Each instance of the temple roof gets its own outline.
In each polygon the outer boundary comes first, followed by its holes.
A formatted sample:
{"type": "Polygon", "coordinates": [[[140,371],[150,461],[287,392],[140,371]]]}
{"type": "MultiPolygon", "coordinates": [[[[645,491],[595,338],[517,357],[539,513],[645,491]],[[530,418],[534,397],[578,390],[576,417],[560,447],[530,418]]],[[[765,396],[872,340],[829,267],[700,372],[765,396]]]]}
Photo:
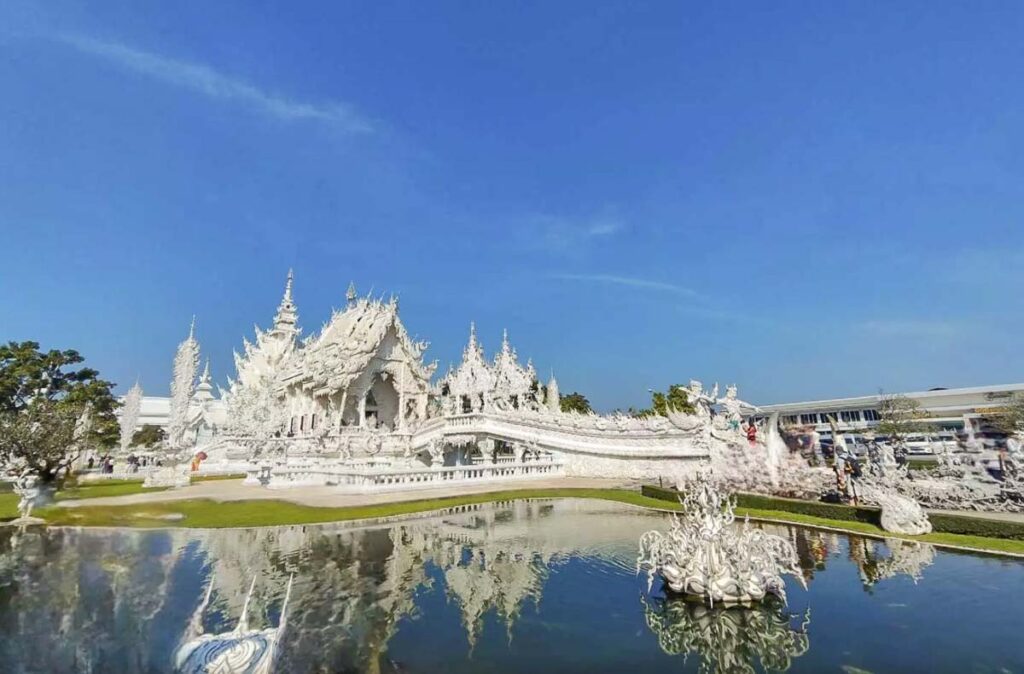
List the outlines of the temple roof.
{"type": "Polygon", "coordinates": [[[475,325],[471,324],[469,340],[464,350],[462,361],[456,369],[450,370],[443,381],[452,395],[472,395],[492,392],[503,397],[527,394],[531,389],[537,374],[529,361],[526,367],[520,365],[515,349],[509,343],[507,331],[504,332],[502,346],[491,365],[487,362],[482,347],[477,339],[475,325]]]}
{"type": "MultiPolygon", "coordinates": [[[[364,298],[350,301],[344,310],[334,312],[319,334],[304,341],[286,377],[289,383],[301,383],[304,389],[316,392],[344,390],[366,370],[373,358],[382,355],[390,360],[402,361],[408,368],[409,384],[418,379],[426,385],[436,368],[436,364],[425,364],[422,359],[428,343],[413,341],[408,335],[398,315],[398,301],[393,298],[387,301],[364,298]],[[380,354],[390,333],[396,337],[387,354],[380,354]]],[[[397,379],[400,373],[392,372],[397,379]]]]}

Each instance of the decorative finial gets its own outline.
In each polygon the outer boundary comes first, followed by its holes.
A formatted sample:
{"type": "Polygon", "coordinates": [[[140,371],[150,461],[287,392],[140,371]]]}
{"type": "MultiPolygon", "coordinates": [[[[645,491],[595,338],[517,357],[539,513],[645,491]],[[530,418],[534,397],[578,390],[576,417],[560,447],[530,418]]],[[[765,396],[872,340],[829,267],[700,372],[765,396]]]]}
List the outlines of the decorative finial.
{"type": "Polygon", "coordinates": [[[210,380],[210,361],[208,357],[205,363],[204,370],[201,376],[201,381],[207,384],[210,380]]]}
{"type": "Polygon", "coordinates": [[[289,302],[293,301],[292,300],[292,293],[293,281],[294,277],[293,270],[290,268],[287,275],[286,282],[286,286],[284,295],[284,299],[289,302]]]}
{"type": "Polygon", "coordinates": [[[196,317],[194,313],[191,322],[189,335],[189,339],[194,339],[194,332],[196,321],[196,317]]]}
{"type": "Polygon", "coordinates": [[[347,300],[350,305],[356,301],[357,297],[357,293],[354,281],[350,281],[350,283],[347,290],[346,297],[347,300]]]}

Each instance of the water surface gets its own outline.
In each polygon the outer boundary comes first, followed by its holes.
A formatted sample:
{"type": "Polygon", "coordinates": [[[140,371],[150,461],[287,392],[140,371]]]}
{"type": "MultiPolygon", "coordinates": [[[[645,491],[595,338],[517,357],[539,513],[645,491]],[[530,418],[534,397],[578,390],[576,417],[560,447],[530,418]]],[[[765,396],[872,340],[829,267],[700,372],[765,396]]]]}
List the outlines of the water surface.
{"type": "Polygon", "coordinates": [[[166,672],[209,583],[214,587],[201,627],[213,635],[235,628],[253,576],[256,583],[250,610],[250,628],[276,627],[289,576],[295,577],[276,672],[736,672],[774,670],[801,672],[1024,672],[1020,617],[1024,594],[1024,562],[940,551],[930,546],[825,533],[794,527],[769,527],[796,542],[808,589],[789,579],[789,606],[710,610],[666,598],[657,583],[651,590],[634,569],[639,534],[650,528],[667,529],[666,516],[608,502],[562,499],[469,506],[438,514],[373,525],[348,524],[229,530],[2,530],[0,538],[0,670],[7,672],[166,672]]]}

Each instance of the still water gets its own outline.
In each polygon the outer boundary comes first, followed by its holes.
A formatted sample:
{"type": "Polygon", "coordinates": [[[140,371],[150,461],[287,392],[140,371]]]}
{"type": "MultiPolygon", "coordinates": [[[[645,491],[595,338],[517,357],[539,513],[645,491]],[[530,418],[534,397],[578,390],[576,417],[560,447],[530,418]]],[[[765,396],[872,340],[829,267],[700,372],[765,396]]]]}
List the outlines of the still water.
{"type": "Polygon", "coordinates": [[[228,530],[0,530],[0,672],[172,672],[182,644],[202,633],[223,636],[236,628],[254,577],[247,629],[260,631],[258,648],[277,649],[276,672],[733,672],[786,670],[801,672],[1024,672],[1024,561],[937,551],[929,546],[773,526],[767,528],[796,542],[808,589],[788,578],[789,607],[708,610],[665,598],[657,583],[648,593],[645,575],[634,574],[638,535],[647,529],[668,527],[664,516],[610,503],[564,499],[465,507],[434,515],[381,523],[228,530]],[[294,579],[282,630],[280,614],[290,576],[294,579]],[[196,612],[210,587],[209,605],[203,613],[196,612]]]}

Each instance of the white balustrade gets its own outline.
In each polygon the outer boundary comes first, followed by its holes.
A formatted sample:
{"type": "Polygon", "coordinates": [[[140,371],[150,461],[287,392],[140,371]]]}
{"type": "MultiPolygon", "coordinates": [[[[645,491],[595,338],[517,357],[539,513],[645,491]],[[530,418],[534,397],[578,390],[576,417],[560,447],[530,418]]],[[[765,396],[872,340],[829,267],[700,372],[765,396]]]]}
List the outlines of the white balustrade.
{"type": "Polygon", "coordinates": [[[343,491],[364,492],[391,491],[434,488],[470,483],[553,477],[563,475],[563,464],[550,458],[525,462],[518,462],[513,459],[494,464],[488,463],[459,466],[413,468],[390,466],[381,463],[371,464],[300,462],[269,466],[253,467],[246,482],[265,484],[271,488],[287,488],[306,485],[337,486],[343,491]]]}

